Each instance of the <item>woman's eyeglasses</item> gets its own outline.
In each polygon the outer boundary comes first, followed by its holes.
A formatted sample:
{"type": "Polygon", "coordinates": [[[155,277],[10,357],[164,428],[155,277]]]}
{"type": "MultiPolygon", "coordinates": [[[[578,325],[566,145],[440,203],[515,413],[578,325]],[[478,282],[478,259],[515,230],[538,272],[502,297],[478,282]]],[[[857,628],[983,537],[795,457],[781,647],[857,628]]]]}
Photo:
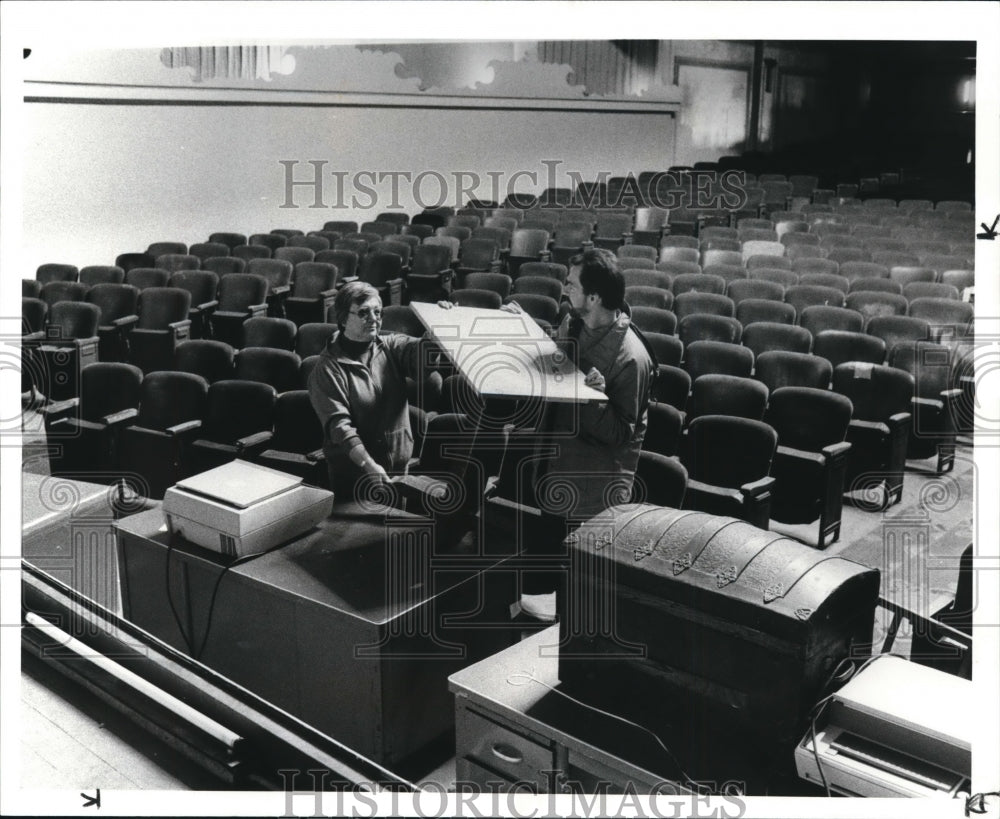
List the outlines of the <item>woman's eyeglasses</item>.
{"type": "Polygon", "coordinates": [[[355,310],[349,311],[351,314],[356,315],[363,320],[368,320],[372,318],[377,320],[382,318],[382,308],[364,308],[354,311],[355,310]]]}

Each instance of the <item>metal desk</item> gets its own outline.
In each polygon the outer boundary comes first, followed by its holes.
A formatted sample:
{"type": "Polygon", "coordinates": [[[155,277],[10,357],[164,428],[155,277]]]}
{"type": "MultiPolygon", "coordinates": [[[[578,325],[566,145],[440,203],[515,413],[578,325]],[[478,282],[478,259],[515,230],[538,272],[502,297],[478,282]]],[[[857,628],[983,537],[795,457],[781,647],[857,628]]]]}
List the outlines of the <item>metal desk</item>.
{"type": "MultiPolygon", "coordinates": [[[[377,762],[396,763],[452,729],[453,708],[446,686],[447,675],[503,646],[511,639],[510,631],[482,626],[483,619],[499,622],[500,614],[490,609],[510,602],[512,592],[492,589],[495,578],[486,570],[499,559],[482,557],[474,545],[444,548],[435,543],[433,521],[395,510],[367,513],[342,507],[318,527],[285,545],[228,568],[223,557],[168,533],[159,509],[134,516],[118,524],[124,615],[143,628],[377,762]]],[[[498,582],[510,583],[501,571],[498,582]]]]}

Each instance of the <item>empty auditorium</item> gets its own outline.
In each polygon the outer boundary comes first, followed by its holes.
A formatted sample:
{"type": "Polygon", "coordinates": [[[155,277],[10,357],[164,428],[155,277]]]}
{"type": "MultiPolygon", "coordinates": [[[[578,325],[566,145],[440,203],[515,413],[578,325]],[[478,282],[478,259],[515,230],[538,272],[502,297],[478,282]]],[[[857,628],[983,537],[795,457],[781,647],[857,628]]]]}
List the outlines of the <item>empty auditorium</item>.
{"type": "MultiPolygon", "coordinates": [[[[239,21],[233,4],[179,4],[121,5],[135,40],[100,31],[75,4],[13,3],[5,24],[3,315],[14,316],[14,267],[21,281],[20,331],[8,318],[9,403],[4,412],[4,626],[4,717],[20,727],[3,741],[5,812],[193,812],[385,815],[623,815],[745,815],[764,797],[804,798],[802,813],[837,814],[850,798],[879,798],[889,815],[913,815],[913,799],[935,799],[955,815],[997,811],[999,796],[997,485],[998,244],[998,6],[910,4],[914,29],[892,26],[884,4],[635,4],[621,27],[609,3],[535,3],[479,3],[483,23],[443,35],[412,4],[346,4],[359,18],[339,18],[337,4],[266,4],[239,21]]],[[[462,4],[428,4],[449,17],[462,4]]]]}

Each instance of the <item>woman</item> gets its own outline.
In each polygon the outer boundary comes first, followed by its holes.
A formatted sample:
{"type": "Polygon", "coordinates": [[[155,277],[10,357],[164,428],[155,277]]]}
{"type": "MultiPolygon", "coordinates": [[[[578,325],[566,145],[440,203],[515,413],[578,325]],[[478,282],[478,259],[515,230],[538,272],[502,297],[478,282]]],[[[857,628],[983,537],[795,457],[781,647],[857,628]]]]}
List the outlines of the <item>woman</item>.
{"type": "Polygon", "coordinates": [[[309,379],[308,388],[311,401],[324,429],[324,449],[330,474],[331,487],[341,500],[354,498],[359,479],[377,482],[386,481],[391,473],[403,473],[413,452],[413,438],[410,424],[406,377],[421,379],[421,340],[400,334],[381,335],[382,303],[377,290],[367,283],[355,281],[344,285],[337,293],[334,308],[338,329],[328,343],[309,379]]]}

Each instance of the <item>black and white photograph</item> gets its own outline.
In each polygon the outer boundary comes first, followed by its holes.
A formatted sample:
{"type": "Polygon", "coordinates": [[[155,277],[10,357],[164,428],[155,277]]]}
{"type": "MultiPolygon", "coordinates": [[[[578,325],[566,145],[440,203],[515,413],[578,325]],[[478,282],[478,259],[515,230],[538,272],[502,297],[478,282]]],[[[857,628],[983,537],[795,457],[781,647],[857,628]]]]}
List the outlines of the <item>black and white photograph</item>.
{"type": "Polygon", "coordinates": [[[986,2],[3,2],[2,67],[0,539],[0,814],[9,815],[932,817],[1000,816],[1000,7],[986,2]]]}

